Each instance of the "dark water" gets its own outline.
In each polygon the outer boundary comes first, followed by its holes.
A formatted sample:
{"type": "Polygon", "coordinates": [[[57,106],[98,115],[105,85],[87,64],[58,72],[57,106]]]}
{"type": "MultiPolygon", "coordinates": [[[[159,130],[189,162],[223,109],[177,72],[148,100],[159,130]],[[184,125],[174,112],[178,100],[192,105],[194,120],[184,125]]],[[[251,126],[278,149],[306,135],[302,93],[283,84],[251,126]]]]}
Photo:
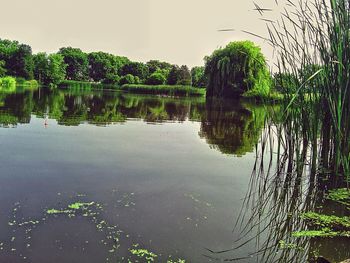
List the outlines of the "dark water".
{"type": "MultiPolygon", "coordinates": [[[[256,156],[254,151],[262,132],[267,108],[234,101],[214,101],[207,103],[201,98],[184,99],[134,95],[115,92],[40,89],[35,91],[21,90],[0,94],[0,180],[0,262],[58,262],[152,262],[151,257],[157,262],[204,262],[214,261],[210,257],[227,257],[227,255],[213,255],[209,250],[219,251],[229,249],[240,236],[240,232],[233,229],[242,207],[242,201],[247,193],[256,156]],[[81,209],[67,208],[71,203],[88,203],[81,209]],[[56,214],[47,214],[50,209],[72,211],[56,214]],[[138,249],[145,249],[144,254],[138,249]]],[[[245,256],[256,250],[256,244],[249,242],[229,255],[236,257],[245,256]]],[[[245,258],[242,262],[257,262],[256,258],[245,258]]],[[[339,252],[345,257],[346,253],[339,252]]]]}

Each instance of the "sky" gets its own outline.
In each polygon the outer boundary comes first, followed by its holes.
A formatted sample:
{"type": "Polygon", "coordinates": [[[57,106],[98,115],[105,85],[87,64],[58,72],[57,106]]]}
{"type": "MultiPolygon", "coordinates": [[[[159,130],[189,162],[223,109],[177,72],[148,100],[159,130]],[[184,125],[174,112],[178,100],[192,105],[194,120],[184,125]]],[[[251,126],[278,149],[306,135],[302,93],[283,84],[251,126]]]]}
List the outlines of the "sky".
{"type": "MultiPolygon", "coordinates": [[[[203,58],[211,53],[216,49],[236,40],[252,40],[262,47],[264,53],[268,60],[272,59],[272,48],[261,39],[242,32],[243,29],[263,36],[267,36],[266,26],[258,12],[253,10],[255,7],[253,1],[246,0],[120,0],[6,0],[0,0],[1,11],[0,20],[0,38],[14,40],[31,45],[34,53],[44,51],[50,53],[57,52],[60,47],[70,46],[81,48],[84,52],[103,51],[118,55],[126,56],[135,61],[147,61],[155,59],[181,65],[185,64],[191,67],[204,64],[203,58]],[[217,30],[231,28],[236,31],[222,32],[217,30]]],[[[274,12],[268,12],[269,18],[278,14],[275,4],[275,0],[257,0],[256,3],[265,8],[273,8],[274,12]]]]}

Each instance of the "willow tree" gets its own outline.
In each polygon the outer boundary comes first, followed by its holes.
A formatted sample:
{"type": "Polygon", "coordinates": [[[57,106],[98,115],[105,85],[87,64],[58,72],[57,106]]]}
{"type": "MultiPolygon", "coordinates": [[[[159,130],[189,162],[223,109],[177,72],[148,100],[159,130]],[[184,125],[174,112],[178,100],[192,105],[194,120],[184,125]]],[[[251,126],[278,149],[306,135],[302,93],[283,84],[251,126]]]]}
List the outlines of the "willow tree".
{"type": "Polygon", "coordinates": [[[264,55],[262,53],[260,48],[250,41],[230,42],[226,47],[214,51],[212,55],[205,58],[206,62],[205,72],[208,79],[208,83],[207,96],[222,97],[228,97],[244,95],[259,96],[265,96],[269,93],[271,84],[271,78],[264,55]]]}

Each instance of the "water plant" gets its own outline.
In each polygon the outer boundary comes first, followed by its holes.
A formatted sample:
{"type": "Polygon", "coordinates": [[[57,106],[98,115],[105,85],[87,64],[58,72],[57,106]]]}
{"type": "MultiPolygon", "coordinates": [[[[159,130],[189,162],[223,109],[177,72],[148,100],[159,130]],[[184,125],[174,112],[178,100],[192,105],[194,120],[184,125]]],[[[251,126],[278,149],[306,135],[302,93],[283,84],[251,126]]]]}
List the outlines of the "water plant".
{"type": "MultiPolygon", "coordinates": [[[[344,204],[348,202],[348,179],[350,175],[350,145],[348,140],[350,133],[350,34],[349,30],[350,14],[349,2],[344,0],[332,0],[290,1],[275,1],[279,5],[284,5],[280,18],[271,20],[263,18],[267,23],[268,37],[263,37],[275,50],[275,85],[283,95],[281,110],[282,114],[272,113],[266,121],[266,126],[256,150],[256,161],[254,165],[248,191],[235,229],[240,228],[241,234],[231,249],[224,251],[216,251],[215,255],[233,260],[238,258],[229,257],[226,253],[237,252],[244,245],[255,242],[256,250],[241,257],[244,258],[256,257],[261,262],[307,262],[314,250],[316,237],[330,238],[349,236],[348,218],[342,215],[322,213],[325,198],[344,204]],[[281,251],[278,245],[281,240],[288,244],[295,244],[299,247],[305,247],[303,251],[285,249],[281,251]]],[[[335,261],[342,261],[337,258],[339,253],[330,253],[335,261]]]]}

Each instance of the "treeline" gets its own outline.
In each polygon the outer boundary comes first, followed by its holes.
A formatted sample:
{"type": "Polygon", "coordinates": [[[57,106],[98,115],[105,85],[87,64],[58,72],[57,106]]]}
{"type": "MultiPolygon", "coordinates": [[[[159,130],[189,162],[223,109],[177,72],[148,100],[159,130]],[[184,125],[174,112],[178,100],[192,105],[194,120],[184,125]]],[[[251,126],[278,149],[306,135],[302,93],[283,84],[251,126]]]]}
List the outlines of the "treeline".
{"type": "Polygon", "coordinates": [[[54,54],[41,53],[33,54],[30,46],[17,41],[5,40],[0,39],[0,78],[6,76],[11,76],[28,80],[34,79],[45,85],[56,86],[65,80],[85,81],[116,85],[133,84],[160,85],[183,85],[199,87],[206,87],[206,79],[204,73],[204,67],[195,67],[190,70],[186,65],[179,66],[156,60],[152,60],[146,63],[131,61],[127,57],[119,56],[103,52],[97,52],[85,53],[80,48],[64,47],[54,54]]]}

